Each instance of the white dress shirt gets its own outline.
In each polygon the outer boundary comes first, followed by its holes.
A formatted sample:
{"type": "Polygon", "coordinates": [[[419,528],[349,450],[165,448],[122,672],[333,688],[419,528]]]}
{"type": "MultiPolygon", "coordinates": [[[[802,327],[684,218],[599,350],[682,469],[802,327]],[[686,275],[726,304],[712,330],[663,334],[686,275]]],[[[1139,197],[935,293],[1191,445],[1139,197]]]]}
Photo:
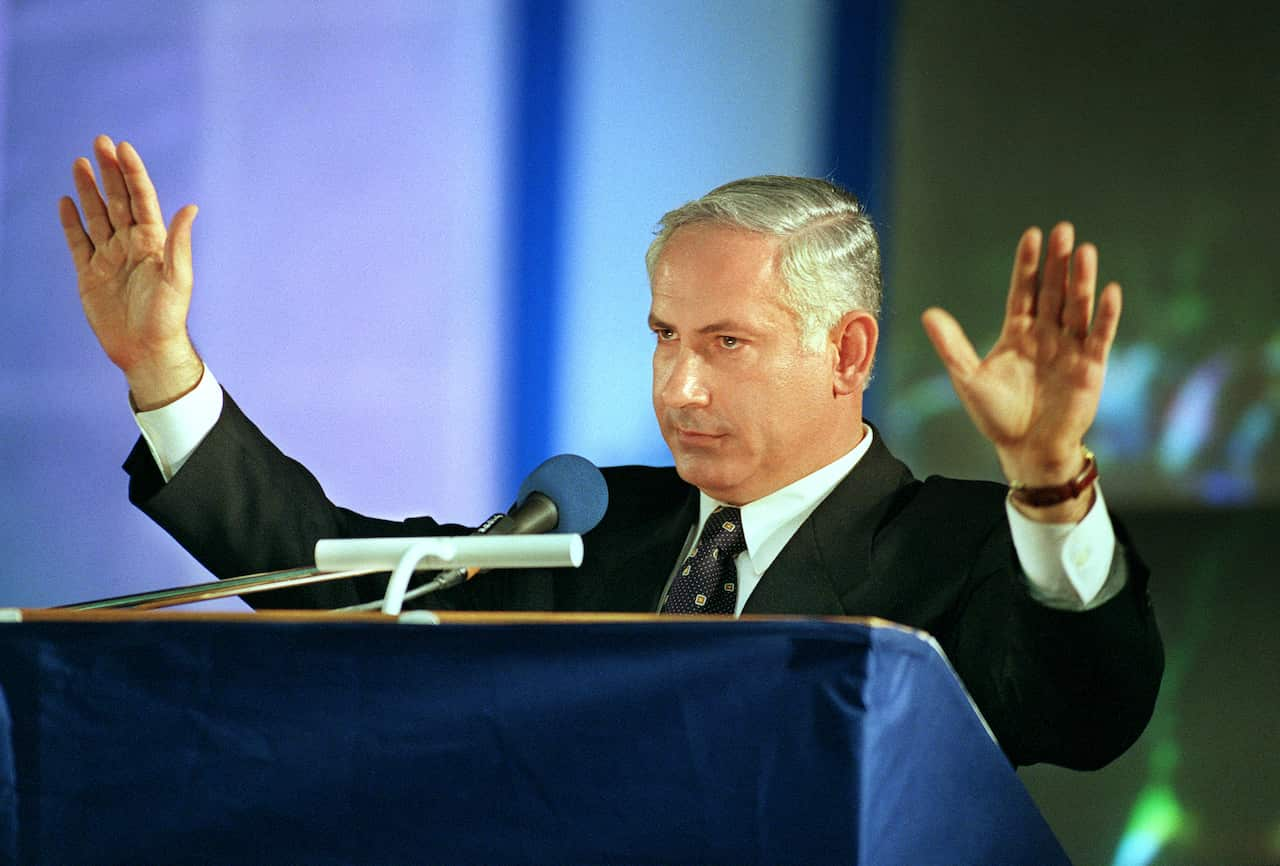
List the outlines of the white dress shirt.
{"type": "MultiPolygon", "coordinates": [[[[1116,540],[1099,487],[1097,497],[1088,514],[1078,524],[1042,524],[1025,517],[1006,498],[1006,511],[1017,556],[1027,578],[1031,595],[1045,605],[1068,610],[1084,610],[1097,606],[1114,596],[1124,585],[1124,568],[1111,569],[1116,540]]],[[[736,559],[738,593],[735,613],[739,615],[762,576],[794,534],[817,507],[852,470],[870,448],[875,433],[864,424],[864,436],[852,450],[826,466],[739,509],[747,548],[736,559]]],[[[691,529],[676,566],[683,562],[711,512],[722,503],[701,492],[698,524],[691,529]]],[[[675,566],[667,584],[668,591],[675,572],[675,566]]]]}
{"type": "MultiPolygon", "coordinates": [[[[1116,541],[1099,485],[1095,485],[1096,499],[1087,515],[1077,524],[1042,524],[1025,517],[1006,499],[1006,511],[1016,552],[1033,597],[1045,605],[1070,610],[1095,608],[1119,592],[1126,580],[1122,560],[1112,569],[1116,541]]],[[[761,577],[805,520],[858,463],[872,445],[873,432],[864,424],[864,436],[852,450],[826,466],[740,509],[747,547],[736,559],[739,588],[735,613],[739,615],[761,577]]],[[[213,427],[222,413],[223,391],[207,366],[196,389],[161,409],[135,413],[135,419],[165,482],[173,478],[213,427]]],[[[681,562],[715,506],[723,504],[701,493],[698,524],[691,529],[682,552],[672,569],[681,562]]]]}

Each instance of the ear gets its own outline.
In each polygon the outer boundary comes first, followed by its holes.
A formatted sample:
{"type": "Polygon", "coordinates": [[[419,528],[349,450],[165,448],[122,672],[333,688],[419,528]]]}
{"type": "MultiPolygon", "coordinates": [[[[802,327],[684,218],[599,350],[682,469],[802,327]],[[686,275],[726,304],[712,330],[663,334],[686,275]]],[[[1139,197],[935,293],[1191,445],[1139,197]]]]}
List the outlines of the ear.
{"type": "Polygon", "coordinates": [[[833,391],[836,396],[845,396],[862,393],[869,378],[878,341],[878,325],[873,315],[865,311],[850,311],[843,316],[831,330],[829,343],[833,357],[833,391]]]}

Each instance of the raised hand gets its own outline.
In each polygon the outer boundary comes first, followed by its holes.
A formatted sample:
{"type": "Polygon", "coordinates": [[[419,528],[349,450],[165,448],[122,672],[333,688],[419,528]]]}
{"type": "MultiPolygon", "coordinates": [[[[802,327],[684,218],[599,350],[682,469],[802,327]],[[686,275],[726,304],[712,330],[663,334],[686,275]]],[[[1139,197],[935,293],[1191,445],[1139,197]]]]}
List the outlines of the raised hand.
{"type": "Polygon", "coordinates": [[[85,222],[70,196],[59,201],[59,216],[78,277],[79,294],[87,319],[109,359],[125,373],[136,408],[149,409],[171,402],[198,384],[204,368],[188,337],[187,320],[192,290],[191,229],[198,209],[193,204],[180,209],[166,232],[156,193],[141,158],[129,143],[114,144],[108,136],[100,136],[93,142],[106,199],[100,193],[90,160],[80,157],[71,169],[85,222]]]}
{"type": "MultiPolygon", "coordinates": [[[[1037,487],[1063,484],[1082,470],[1082,441],[1096,414],[1107,361],[1121,314],[1121,290],[1117,282],[1108,284],[1095,304],[1097,249],[1088,243],[1074,248],[1074,228],[1068,223],[1059,223],[1050,233],[1042,272],[1039,266],[1042,236],[1037,227],[1023,233],[1015,255],[1004,323],[998,340],[984,359],[979,357],[958,322],[944,310],[932,307],[923,314],[923,326],[948,372],[957,393],[976,427],[993,443],[1007,479],[1037,487]]],[[[1059,521],[1079,520],[1092,502],[1092,493],[1034,515],[1035,509],[1018,506],[1035,518],[1059,521]]]]}

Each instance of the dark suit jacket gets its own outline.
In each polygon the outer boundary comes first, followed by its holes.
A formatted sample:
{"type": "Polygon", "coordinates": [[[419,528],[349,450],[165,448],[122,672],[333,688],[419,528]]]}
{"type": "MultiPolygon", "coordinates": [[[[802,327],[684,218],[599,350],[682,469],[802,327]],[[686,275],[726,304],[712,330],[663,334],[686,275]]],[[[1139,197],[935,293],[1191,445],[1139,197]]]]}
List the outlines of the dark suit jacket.
{"type": "MultiPolygon", "coordinates": [[[[876,436],[867,455],[801,527],[766,572],[745,606],[745,613],[876,616],[928,631],[937,638],[1014,763],[1047,761],[1077,768],[1100,767],[1128,747],[1144,728],[1153,707],[1163,665],[1162,649],[1147,595],[1147,571],[1125,543],[1119,548],[1129,567],[1125,589],[1098,609],[1078,613],[1049,609],[1030,598],[1011,543],[1002,485],[939,478],[917,481],[876,436]]],[[[332,505],[308,470],[277,451],[227,396],[219,422],[177,475],[166,485],[141,440],[124,465],[131,475],[130,498],[220,578],[313,563],[314,541],[328,537],[465,534],[471,529],[419,517],[400,522],[377,520],[332,505]]],[[[697,513],[698,494],[671,469],[629,466],[604,469],[610,504],[602,522],[586,536],[583,567],[493,573],[429,600],[434,608],[653,612],[697,513]]],[[[385,576],[249,596],[257,607],[331,608],[381,597],[385,576]]]]}

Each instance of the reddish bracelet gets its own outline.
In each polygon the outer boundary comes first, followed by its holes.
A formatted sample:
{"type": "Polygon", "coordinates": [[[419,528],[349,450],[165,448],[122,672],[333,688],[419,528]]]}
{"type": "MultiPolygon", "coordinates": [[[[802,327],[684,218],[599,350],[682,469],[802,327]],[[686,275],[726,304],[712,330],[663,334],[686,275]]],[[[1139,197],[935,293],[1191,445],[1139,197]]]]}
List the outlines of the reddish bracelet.
{"type": "Polygon", "coordinates": [[[1098,471],[1095,455],[1086,447],[1082,447],[1085,464],[1077,476],[1061,485],[1041,487],[1029,487],[1020,482],[1014,481],[1010,483],[1011,495],[1018,502],[1033,507],[1046,507],[1059,504],[1075,498],[1085,491],[1092,487],[1098,477],[1098,471]]]}

